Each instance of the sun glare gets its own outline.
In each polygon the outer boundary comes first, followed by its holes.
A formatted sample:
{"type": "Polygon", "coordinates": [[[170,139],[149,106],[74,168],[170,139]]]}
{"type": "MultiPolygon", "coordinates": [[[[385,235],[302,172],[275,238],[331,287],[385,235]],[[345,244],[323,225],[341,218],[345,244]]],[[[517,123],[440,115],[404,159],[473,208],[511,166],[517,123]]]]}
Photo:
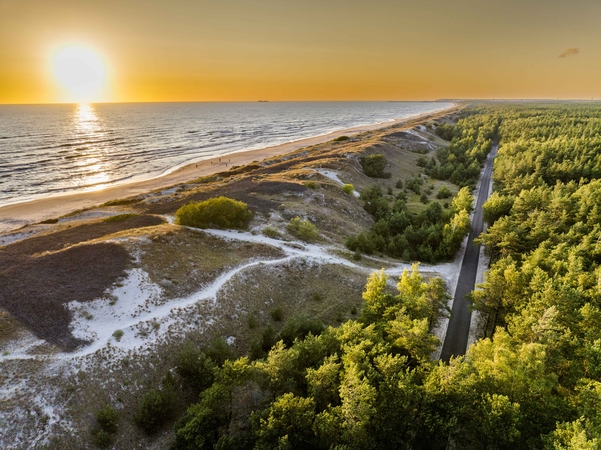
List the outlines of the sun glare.
{"type": "Polygon", "coordinates": [[[52,70],[55,77],[62,89],[67,101],[82,102],[89,102],[101,100],[106,81],[106,67],[101,57],[93,50],[89,48],[81,46],[70,46],[62,48],[55,53],[52,60],[52,70]]]}

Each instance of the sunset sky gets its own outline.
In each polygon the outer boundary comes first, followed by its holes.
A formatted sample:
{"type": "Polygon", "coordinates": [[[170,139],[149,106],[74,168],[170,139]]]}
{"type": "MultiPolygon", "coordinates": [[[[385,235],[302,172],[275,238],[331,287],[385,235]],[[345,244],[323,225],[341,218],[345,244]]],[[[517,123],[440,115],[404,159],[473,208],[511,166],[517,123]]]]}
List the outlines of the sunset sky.
{"type": "Polygon", "coordinates": [[[428,100],[440,98],[601,98],[601,0],[416,0],[364,1],[348,0],[169,0],[0,0],[0,103],[52,103],[78,100],[60,74],[60,52],[72,48],[85,48],[102,66],[102,83],[94,86],[90,101],[200,101],[313,100],[428,100]]]}

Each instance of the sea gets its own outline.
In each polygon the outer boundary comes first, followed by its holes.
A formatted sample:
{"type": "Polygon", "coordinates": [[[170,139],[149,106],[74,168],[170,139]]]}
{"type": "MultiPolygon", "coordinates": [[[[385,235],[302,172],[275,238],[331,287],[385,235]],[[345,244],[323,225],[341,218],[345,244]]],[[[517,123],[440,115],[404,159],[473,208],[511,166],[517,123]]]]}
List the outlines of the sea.
{"type": "Polygon", "coordinates": [[[446,102],[204,102],[200,103],[138,103],[27,105],[0,105],[0,206],[66,193],[88,191],[162,176],[184,165],[217,156],[268,147],[358,126],[376,124],[448,108],[453,104],[446,102]]]}

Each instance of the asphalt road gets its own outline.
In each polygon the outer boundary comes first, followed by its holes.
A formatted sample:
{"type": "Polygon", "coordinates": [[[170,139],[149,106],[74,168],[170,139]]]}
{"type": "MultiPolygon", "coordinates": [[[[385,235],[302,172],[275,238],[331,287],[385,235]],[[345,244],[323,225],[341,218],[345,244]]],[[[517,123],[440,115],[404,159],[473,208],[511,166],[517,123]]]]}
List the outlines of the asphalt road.
{"type": "Polygon", "coordinates": [[[453,356],[464,355],[466,351],[472,314],[469,302],[465,296],[474,290],[479,258],[480,248],[473,243],[475,237],[479,236],[483,229],[482,206],[489,196],[489,188],[492,171],[493,162],[497,152],[498,144],[494,142],[493,147],[486,160],[485,167],[481,180],[472,223],[472,229],[469,235],[465,252],[461,267],[453,304],[451,317],[449,321],[440,359],[446,362],[453,356]]]}

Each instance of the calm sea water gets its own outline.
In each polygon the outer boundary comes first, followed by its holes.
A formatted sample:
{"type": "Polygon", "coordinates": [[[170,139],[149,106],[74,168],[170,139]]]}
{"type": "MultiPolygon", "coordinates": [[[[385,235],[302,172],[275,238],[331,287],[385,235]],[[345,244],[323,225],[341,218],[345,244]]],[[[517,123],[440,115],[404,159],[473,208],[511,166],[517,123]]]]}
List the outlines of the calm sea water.
{"type": "Polygon", "coordinates": [[[265,103],[179,103],[67,105],[0,105],[0,205],[61,193],[98,189],[112,185],[157,177],[185,164],[216,156],[275,145],[351,127],[382,122],[446,108],[451,103],[435,102],[269,102],[265,103]]]}

